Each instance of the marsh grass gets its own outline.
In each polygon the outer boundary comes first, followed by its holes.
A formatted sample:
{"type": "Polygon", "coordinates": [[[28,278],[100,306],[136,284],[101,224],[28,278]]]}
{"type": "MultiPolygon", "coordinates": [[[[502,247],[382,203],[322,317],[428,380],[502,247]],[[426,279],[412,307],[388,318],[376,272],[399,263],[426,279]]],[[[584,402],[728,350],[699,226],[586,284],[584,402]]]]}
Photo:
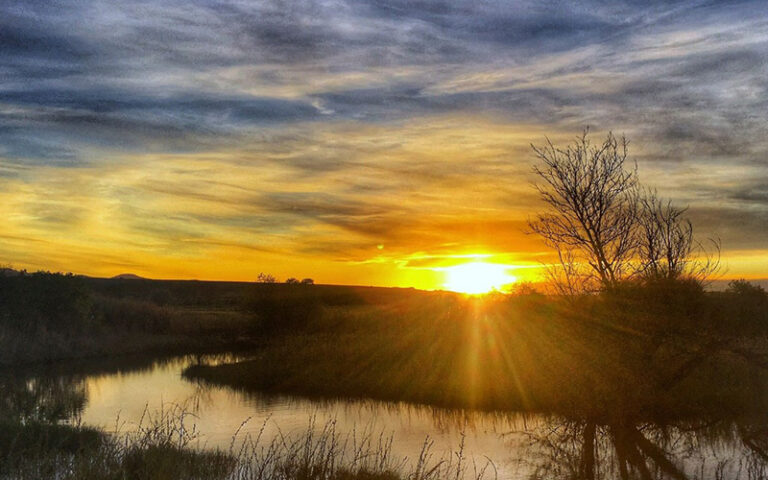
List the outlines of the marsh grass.
{"type": "Polygon", "coordinates": [[[375,432],[372,428],[354,429],[345,433],[338,432],[335,419],[320,425],[316,424],[316,419],[311,417],[306,430],[297,434],[284,434],[280,431],[271,441],[263,442],[262,438],[268,419],[264,424],[257,435],[237,442],[234,437],[229,453],[238,461],[231,478],[267,480],[341,480],[353,479],[390,480],[405,478],[412,480],[455,479],[472,478],[476,479],[495,478],[495,468],[488,459],[479,463],[465,457],[463,440],[458,446],[458,450],[446,456],[438,456],[433,452],[434,442],[427,436],[415,458],[399,458],[392,453],[393,437],[382,432],[375,432]]]}
{"type": "Polygon", "coordinates": [[[765,334],[753,334],[759,319],[735,317],[732,295],[708,295],[698,285],[676,284],[627,285],[610,294],[565,300],[536,295],[466,298],[452,295],[404,296],[385,303],[327,307],[305,327],[270,340],[249,360],[227,365],[193,365],[184,371],[185,378],[252,391],[294,394],[316,398],[371,398],[390,401],[406,401],[445,407],[544,412],[597,417],[632,417],[636,420],[732,415],[768,407],[768,351],[765,334]]]}
{"type": "Polygon", "coordinates": [[[167,404],[155,411],[146,410],[130,431],[120,431],[126,424],[117,419],[115,433],[108,434],[96,429],[75,425],[5,423],[0,431],[0,478],[17,480],[48,479],[73,480],[215,480],[388,480],[487,479],[495,477],[495,470],[490,460],[477,464],[463,455],[464,445],[462,441],[457,452],[441,457],[433,453],[434,442],[426,437],[417,458],[398,458],[392,453],[393,437],[369,428],[342,433],[338,431],[335,419],[319,425],[313,416],[303,431],[284,433],[267,418],[256,435],[240,434],[248,419],[234,432],[228,449],[206,449],[195,423],[195,414],[184,405],[167,404]],[[277,428],[278,434],[265,439],[267,427],[277,428]]]}

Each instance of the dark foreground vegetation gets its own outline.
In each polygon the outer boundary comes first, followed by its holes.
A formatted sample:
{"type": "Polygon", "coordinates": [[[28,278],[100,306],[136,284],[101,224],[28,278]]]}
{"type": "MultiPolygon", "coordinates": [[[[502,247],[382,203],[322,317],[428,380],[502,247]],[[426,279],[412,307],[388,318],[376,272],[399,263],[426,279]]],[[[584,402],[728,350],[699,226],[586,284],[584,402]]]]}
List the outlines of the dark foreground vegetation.
{"type": "Polygon", "coordinates": [[[403,400],[452,407],[553,411],[596,416],[632,412],[639,417],[662,417],[668,412],[693,416],[713,411],[739,413],[768,406],[768,371],[762,371],[768,364],[768,298],[763,290],[738,281],[727,292],[705,293],[697,283],[663,281],[640,284],[631,283],[604,295],[562,300],[538,294],[469,298],[448,294],[405,295],[388,303],[352,306],[326,306],[309,321],[269,340],[253,359],[229,365],[189,367],[186,376],[251,390],[283,392],[314,396],[370,397],[388,400],[403,400]]]}
{"type": "MultiPolygon", "coordinates": [[[[768,297],[763,289],[744,281],[733,282],[725,292],[706,292],[697,281],[665,279],[625,281],[602,293],[565,297],[544,295],[521,288],[522,294],[469,297],[443,292],[272,284],[229,284],[90,279],[50,274],[3,277],[3,342],[24,352],[14,341],[45,342],[44,356],[5,357],[40,360],[106,352],[97,348],[83,351],[82,345],[98,345],[103,337],[123,346],[117,352],[148,347],[155,353],[248,347],[250,360],[216,366],[196,365],[185,371],[186,378],[204,383],[223,384],[246,391],[290,393],[314,397],[363,397],[485,410],[539,412],[558,417],[557,426],[531,433],[532,440],[554,449],[539,478],[688,478],[665,449],[680,431],[721,439],[726,434],[753,455],[752,478],[762,478],[768,456],[768,315],[768,297]],[[650,464],[661,473],[622,476],[621,465],[629,472],[641,472],[650,464]],[[612,458],[611,474],[598,475],[607,458],[612,458]],[[14,323],[20,312],[35,312],[14,323]]],[[[202,453],[177,434],[161,434],[156,422],[141,435],[114,437],[86,428],[61,423],[82,408],[85,393],[58,383],[6,381],[3,385],[3,413],[0,440],[0,457],[7,478],[225,478],[390,479],[414,474],[385,464],[349,464],[337,449],[333,461],[314,459],[309,466],[299,449],[306,439],[270,447],[283,453],[263,457],[264,450],[202,453]]],[[[441,469],[420,471],[421,479],[454,477],[441,469]]],[[[158,423],[170,429],[179,423],[169,417],[158,423]]]]}
{"type": "Polygon", "coordinates": [[[308,429],[304,434],[262,444],[253,439],[246,439],[226,451],[204,451],[190,446],[179,424],[152,425],[138,433],[117,438],[111,438],[94,429],[64,426],[3,424],[0,436],[0,453],[4,462],[0,468],[0,478],[24,480],[56,479],[79,480],[223,480],[227,479],[260,480],[396,480],[403,479],[424,480],[456,478],[468,471],[471,478],[480,479],[493,476],[490,464],[468,466],[451,458],[433,459],[427,443],[415,465],[406,466],[406,459],[395,459],[391,453],[391,438],[353,437],[334,433],[330,424],[318,431],[308,429]]]}
{"type": "Polygon", "coordinates": [[[661,279],[621,283],[603,294],[553,298],[538,294],[468,298],[448,294],[416,295],[383,304],[324,308],[321,314],[268,342],[252,359],[231,364],[190,366],[184,373],[188,378],[249,391],[287,393],[324,398],[364,397],[470,409],[537,412],[560,419],[532,437],[532,441],[549,449],[552,457],[543,463],[540,478],[609,479],[763,478],[768,472],[768,313],[768,297],[763,290],[745,282],[733,282],[726,292],[705,292],[697,281],[661,279]],[[692,476],[681,459],[702,454],[696,442],[719,445],[730,442],[739,446],[750,462],[738,476],[724,467],[735,458],[724,458],[720,472],[702,471],[692,476]],[[689,445],[691,451],[679,453],[680,445],[689,445]]]}

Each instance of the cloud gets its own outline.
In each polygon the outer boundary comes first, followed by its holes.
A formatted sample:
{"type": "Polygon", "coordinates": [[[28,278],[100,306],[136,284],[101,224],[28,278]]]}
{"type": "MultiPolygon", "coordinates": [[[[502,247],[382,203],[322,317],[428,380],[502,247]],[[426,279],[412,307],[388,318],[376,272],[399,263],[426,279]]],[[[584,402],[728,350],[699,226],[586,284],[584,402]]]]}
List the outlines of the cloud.
{"type": "Polygon", "coordinates": [[[244,2],[231,0],[47,2],[11,0],[0,5],[0,186],[9,235],[48,247],[0,247],[3,256],[18,255],[39,266],[47,253],[58,262],[129,263],[150,272],[154,262],[169,275],[189,275],[195,258],[213,273],[217,257],[235,268],[244,262],[288,265],[295,255],[322,264],[331,281],[339,264],[384,261],[393,269],[416,266],[416,253],[427,259],[479,250],[531,260],[546,254],[539,242],[523,234],[526,216],[539,205],[530,187],[530,143],[567,141],[589,124],[597,136],[610,129],[628,136],[643,179],[689,209],[699,231],[722,234],[727,250],[753,250],[765,241],[765,163],[768,153],[768,26],[764,2],[605,2],[594,0],[571,2],[314,0],[244,2]],[[64,253],[50,253],[58,241],[64,253]]]}
{"type": "Polygon", "coordinates": [[[768,242],[768,233],[765,228],[768,223],[768,209],[752,210],[746,208],[719,206],[705,207],[691,207],[689,213],[701,241],[709,237],[721,239],[724,247],[729,250],[763,250],[768,242]]]}
{"type": "Polygon", "coordinates": [[[135,92],[118,90],[77,90],[30,89],[0,92],[0,136],[3,140],[5,156],[10,158],[43,159],[57,158],[78,159],[89,145],[117,149],[147,151],[161,151],[198,150],[213,143],[220,137],[234,137],[251,128],[294,121],[309,121],[321,115],[318,109],[306,102],[267,98],[202,95],[195,93],[166,96],[150,96],[135,92]]]}

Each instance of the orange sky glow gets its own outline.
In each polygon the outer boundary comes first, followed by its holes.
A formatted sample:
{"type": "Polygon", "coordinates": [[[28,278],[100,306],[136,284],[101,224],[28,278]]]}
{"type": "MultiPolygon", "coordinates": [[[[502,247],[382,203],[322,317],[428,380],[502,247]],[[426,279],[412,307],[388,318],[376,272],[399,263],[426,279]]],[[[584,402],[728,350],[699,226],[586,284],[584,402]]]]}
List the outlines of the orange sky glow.
{"type": "MultiPolygon", "coordinates": [[[[531,156],[528,143],[544,137],[544,129],[494,122],[478,117],[468,125],[465,118],[424,119],[395,127],[361,128],[350,125],[314,128],[305,137],[285,148],[279,131],[262,137],[256,146],[186,154],[118,155],[104,151],[93,154],[111,157],[109,163],[78,168],[34,167],[34,186],[20,178],[3,178],[0,199],[6,211],[0,254],[15,268],[60,270],[105,277],[127,272],[151,278],[253,281],[260,272],[269,272],[278,278],[311,277],[320,283],[394,286],[438,289],[473,290],[457,279],[463,272],[489,288],[507,290],[514,281],[542,281],[542,265],[554,259],[536,236],[526,234],[526,219],[542,207],[531,185],[531,156]],[[310,151],[326,156],[339,155],[350,164],[344,169],[317,173],[306,179],[284,162],[285,156],[298,157],[310,151]],[[496,267],[471,268],[479,263],[496,267]]],[[[760,250],[735,250],[725,248],[726,277],[761,278],[768,269],[768,252],[760,250]]],[[[647,169],[642,175],[664,185],[663,173],[647,169]]],[[[562,132],[557,138],[568,140],[571,136],[562,132]]]]}

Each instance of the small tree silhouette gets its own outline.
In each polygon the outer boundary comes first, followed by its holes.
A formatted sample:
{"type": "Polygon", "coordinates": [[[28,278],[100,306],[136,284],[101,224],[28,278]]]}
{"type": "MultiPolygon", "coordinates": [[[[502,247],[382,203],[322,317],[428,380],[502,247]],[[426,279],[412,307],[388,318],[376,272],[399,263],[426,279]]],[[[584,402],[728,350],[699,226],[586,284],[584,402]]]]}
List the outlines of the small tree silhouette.
{"type": "Polygon", "coordinates": [[[638,273],[649,279],[664,279],[673,280],[683,278],[691,278],[701,282],[720,268],[720,241],[716,239],[709,239],[713,252],[709,252],[698,242],[694,238],[692,222],[683,216],[688,209],[675,207],[669,200],[665,201],[659,198],[655,191],[648,191],[640,199],[640,213],[638,219],[638,273]]]}
{"type": "Polygon", "coordinates": [[[264,273],[262,271],[257,277],[256,283],[276,283],[276,279],[273,275],[264,273]]]}

